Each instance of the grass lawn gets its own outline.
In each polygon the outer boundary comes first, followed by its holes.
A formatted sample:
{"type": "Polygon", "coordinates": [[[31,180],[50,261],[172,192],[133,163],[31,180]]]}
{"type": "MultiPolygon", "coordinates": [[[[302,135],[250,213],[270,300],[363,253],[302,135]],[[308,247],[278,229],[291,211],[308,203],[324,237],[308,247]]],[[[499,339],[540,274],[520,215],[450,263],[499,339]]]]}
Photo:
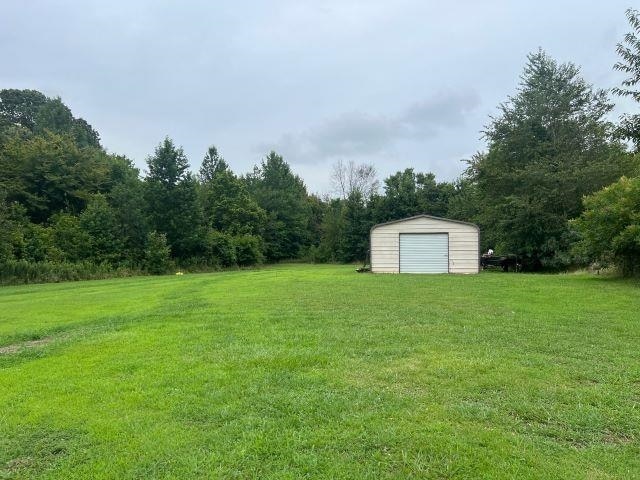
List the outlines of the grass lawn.
{"type": "Polygon", "coordinates": [[[355,274],[352,267],[287,265],[251,271],[10,287],[0,289],[0,478],[327,478],[518,478],[640,478],[640,283],[582,275],[540,275],[485,273],[474,276],[420,276],[355,274]]]}

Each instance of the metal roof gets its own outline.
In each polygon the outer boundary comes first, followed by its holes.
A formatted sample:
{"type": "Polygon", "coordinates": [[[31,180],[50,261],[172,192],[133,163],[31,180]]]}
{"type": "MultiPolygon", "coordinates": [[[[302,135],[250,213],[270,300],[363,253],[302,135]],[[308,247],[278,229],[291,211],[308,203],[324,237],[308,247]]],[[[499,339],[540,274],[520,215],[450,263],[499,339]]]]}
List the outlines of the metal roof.
{"type": "Polygon", "coordinates": [[[479,231],[479,227],[475,224],[467,222],[428,215],[426,214],[422,214],[414,216],[405,218],[391,221],[378,224],[374,225],[371,229],[372,230],[379,227],[388,225],[407,221],[420,218],[426,218],[444,221],[456,223],[470,226],[474,227],[479,231]]]}

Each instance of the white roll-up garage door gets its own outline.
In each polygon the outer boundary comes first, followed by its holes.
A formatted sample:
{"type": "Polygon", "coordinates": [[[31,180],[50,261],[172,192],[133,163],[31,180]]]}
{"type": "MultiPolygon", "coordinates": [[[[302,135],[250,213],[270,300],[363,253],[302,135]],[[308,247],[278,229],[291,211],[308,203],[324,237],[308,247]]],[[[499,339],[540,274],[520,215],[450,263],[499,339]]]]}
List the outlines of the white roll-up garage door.
{"type": "Polygon", "coordinates": [[[448,233],[420,234],[408,233],[406,234],[400,233],[400,273],[448,273],[449,269],[448,262],[448,233]]]}

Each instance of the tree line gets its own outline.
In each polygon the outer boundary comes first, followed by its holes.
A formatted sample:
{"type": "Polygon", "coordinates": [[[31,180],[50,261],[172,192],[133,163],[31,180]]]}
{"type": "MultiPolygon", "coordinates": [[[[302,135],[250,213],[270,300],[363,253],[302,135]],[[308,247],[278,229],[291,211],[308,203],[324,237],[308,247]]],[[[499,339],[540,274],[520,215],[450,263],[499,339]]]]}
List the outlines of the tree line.
{"type": "Polygon", "coordinates": [[[184,150],[166,137],[147,159],[143,176],[130,159],[106,152],[97,133],[87,121],[75,117],[60,98],[49,98],[36,90],[0,90],[0,282],[46,281],[144,273],[160,274],[177,269],[199,270],[238,267],[295,259],[319,262],[366,261],[370,229],[374,224],[419,214],[427,214],[478,223],[482,232],[482,248],[520,255],[527,270],[562,269],[594,263],[617,266],[626,275],[640,274],[640,114],[626,114],[617,122],[611,120],[612,94],[640,100],[640,17],[635,10],[626,11],[632,29],[617,47],[620,60],[614,67],[628,76],[613,92],[596,89],[583,79],[577,65],[559,63],[542,50],[529,54],[516,93],[502,104],[483,132],[488,147],[466,161],[466,171],[454,182],[439,182],[433,173],[407,168],[379,181],[372,165],[338,162],[332,172],[333,195],[321,196],[309,193],[304,183],[280,154],[270,151],[252,171],[241,176],[234,172],[214,145],[207,149],[198,172],[192,172],[184,150]]]}

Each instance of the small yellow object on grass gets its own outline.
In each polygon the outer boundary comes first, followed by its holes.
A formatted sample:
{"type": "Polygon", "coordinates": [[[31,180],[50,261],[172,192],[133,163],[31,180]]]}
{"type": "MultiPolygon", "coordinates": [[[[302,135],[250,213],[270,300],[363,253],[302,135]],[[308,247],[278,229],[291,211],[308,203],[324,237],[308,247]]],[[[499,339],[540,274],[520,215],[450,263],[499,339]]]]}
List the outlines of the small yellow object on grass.
{"type": "Polygon", "coordinates": [[[175,275],[183,275],[183,272],[179,271],[175,273],[177,274],[175,275]]]}

